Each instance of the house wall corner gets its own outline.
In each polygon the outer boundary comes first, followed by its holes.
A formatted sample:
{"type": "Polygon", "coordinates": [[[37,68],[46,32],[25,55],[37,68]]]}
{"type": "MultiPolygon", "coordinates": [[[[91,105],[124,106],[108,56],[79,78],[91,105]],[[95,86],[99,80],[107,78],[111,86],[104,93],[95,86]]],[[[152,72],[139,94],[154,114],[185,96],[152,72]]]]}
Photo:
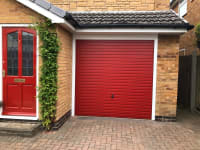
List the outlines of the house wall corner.
{"type": "Polygon", "coordinates": [[[67,31],[59,25],[56,26],[56,31],[61,44],[61,49],[58,55],[58,61],[57,59],[58,67],[58,88],[57,95],[58,99],[57,100],[56,113],[56,117],[55,122],[59,120],[61,118],[68,112],[71,110],[71,100],[72,86],[71,88],[72,82],[72,35],[71,33],[67,31]]]}
{"type": "Polygon", "coordinates": [[[177,102],[177,98],[178,90],[177,92],[178,86],[178,75],[179,55],[179,36],[175,35],[159,35],[158,42],[158,46],[157,67],[157,80],[156,101],[156,120],[160,120],[165,119],[173,120],[176,118],[177,102]]]}

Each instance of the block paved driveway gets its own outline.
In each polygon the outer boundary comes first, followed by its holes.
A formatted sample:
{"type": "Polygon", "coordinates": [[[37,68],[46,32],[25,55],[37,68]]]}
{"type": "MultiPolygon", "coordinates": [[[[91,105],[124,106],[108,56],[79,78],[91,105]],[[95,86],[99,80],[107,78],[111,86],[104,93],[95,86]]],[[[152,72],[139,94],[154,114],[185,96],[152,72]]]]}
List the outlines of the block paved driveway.
{"type": "Polygon", "coordinates": [[[0,136],[0,150],[13,150],[17,149],[22,150],[35,150],[39,149],[44,150],[86,150],[200,150],[200,144],[198,139],[200,132],[195,132],[191,129],[184,127],[181,123],[176,123],[158,122],[147,120],[121,119],[110,118],[76,117],[68,120],[63,126],[60,130],[51,132],[43,132],[39,134],[32,138],[27,138],[12,136],[0,136]]]}

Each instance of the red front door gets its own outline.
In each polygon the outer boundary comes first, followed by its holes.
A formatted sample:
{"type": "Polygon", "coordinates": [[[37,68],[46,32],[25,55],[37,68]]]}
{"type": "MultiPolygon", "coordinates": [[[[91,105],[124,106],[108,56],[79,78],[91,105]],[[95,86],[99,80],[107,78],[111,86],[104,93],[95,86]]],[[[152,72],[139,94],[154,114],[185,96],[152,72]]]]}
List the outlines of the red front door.
{"type": "Polygon", "coordinates": [[[3,28],[3,115],[11,115],[32,116],[36,116],[36,33],[34,30],[27,28],[3,28]]]}

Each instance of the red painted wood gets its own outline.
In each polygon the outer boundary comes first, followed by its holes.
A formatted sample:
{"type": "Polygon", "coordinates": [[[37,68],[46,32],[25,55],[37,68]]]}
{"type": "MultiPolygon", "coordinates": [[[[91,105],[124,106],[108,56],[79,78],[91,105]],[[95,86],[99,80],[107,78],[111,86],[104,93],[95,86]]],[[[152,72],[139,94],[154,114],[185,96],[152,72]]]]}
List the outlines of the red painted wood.
{"type": "Polygon", "coordinates": [[[153,65],[154,41],[129,41],[99,40],[77,40],[77,44],[76,69],[76,89],[75,114],[85,116],[96,116],[117,117],[134,118],[151,119],[152,107],[152,91],[153,69],[153,65]],[[112,94],[114,94],[114,98],[112,98],[112,94]]]}
{"type": "Polygon", "coordinates": [[[10,115],[29,116],[36,116],[36,33],[34,30],[27,28],[3,28],[3,68],[5,71],[5,77],[3,77],[3,115],[10,115]],[[22,76],[22,31],[30,33],[34,35],[33,46],[34,44],[33,51],[33,76],[22,76]],[[7,73],[7,36],[10,32],[11,33],[17,31],[18,31],[18,75],[16,76],[8,76],[7,73]],[[16,78],[20,79],[24,79],[27,81],[24,83],[18,83],[14,82],[15,77],[16,78]]]}

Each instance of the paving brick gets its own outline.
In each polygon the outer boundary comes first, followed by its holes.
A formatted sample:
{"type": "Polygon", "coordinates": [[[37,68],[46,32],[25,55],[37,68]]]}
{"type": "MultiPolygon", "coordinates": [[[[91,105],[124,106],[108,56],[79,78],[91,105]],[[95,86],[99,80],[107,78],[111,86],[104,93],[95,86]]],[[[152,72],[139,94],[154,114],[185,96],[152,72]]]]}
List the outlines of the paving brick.
{"type": "MultiPolygon", "coordinates": [[[[39,133],[39,134],[32,138],[21,137],[13,136],[0,136],[0,150],[11,150],[15,149],[26,150],[44,150],[42,149],[49,150],[88,150],[170,150],[198,150],[200,146],[197,136],[199,133],[185,127],[182,122],[174,123],[165,123],[146,120],[123,119],[109,118],[90,118],[90,117],[83,119],[79,117],[75,117],[66,122],[62,128],[58,131],[46,132],[39,133]]],[[[195,129],[198,129],[200,132],[200,126],[195,126],[195,129]]],[[[192,122],[196,121],[196,119],[192,122]]]]}

